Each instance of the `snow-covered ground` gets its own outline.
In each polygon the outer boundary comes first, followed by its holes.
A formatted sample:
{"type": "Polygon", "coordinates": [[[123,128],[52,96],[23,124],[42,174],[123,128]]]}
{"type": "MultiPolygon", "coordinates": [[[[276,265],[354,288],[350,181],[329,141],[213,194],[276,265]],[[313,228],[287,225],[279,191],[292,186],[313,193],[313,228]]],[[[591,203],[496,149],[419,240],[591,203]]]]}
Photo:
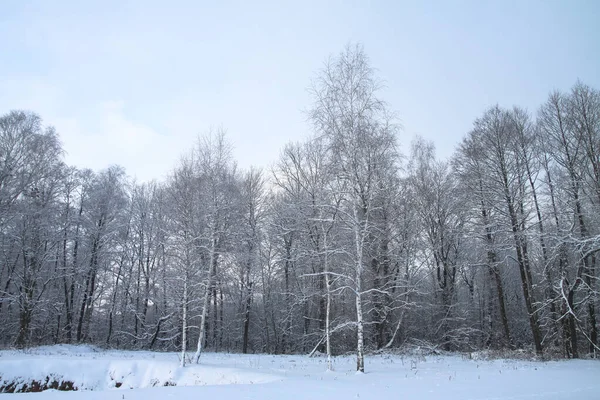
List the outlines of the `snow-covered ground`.
{"type": "Polygon", "coordinates": [[[485,361],[465,359],[459,356],[419,356],[379,355],[366,357],[366,374],[356,374],[354,357],[335,357],[333,372],[325,372],[325,359],[321,357],[261,355],[203,354],[201,364],[180,368],[177,354],[127,351],[104,351],[84,346],[53,346],[36,348],[26,351],[0,351],[0,374],[2,381],[19,379],[44,381],[48,375],[72,381],[81,391],[65,392],[53,390],[37,393],[2,395],[6,397],[44,399],[141,399],[145,400],[201,398],[217,400],[242,399],[389,399],[442,400],[493,399],[563,399],[600,400],[600,361],[580,360],[541,362],[506,360],[485,361]]]}

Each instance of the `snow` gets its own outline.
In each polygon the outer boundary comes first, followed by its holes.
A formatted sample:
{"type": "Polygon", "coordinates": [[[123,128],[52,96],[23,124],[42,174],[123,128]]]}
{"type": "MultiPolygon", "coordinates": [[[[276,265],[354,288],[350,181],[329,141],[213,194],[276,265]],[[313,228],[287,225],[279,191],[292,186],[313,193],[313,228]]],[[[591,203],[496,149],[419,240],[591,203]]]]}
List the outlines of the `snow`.
{"type": "Polygon", "coordinates": [[[200,365],[189,365],[181,369],[177,354],[135,351],[106,351],[88,346],[61,346],[33,348],[26,351],[0,351],[0,375],[3,380],[44,380],[49,375],[58,376],[74,381],[81,391],[65,392],[50,390],[40,393],[11,394],[2,397],[45,399],[136,399],[151,400],[167,398],[257,399],[416,399],[423,400],[442,399],[446,400],[565,399],[600,400],[600,362],[596,360],[572,360],[543,362],[508,360],[491,361],[466,359],[459,356],[371,355],[366,357],[365,374],[355,373],[355,358],[351,356],[335,357],[333,372],[325,372],[326,359],[322,357],[310,358],[300,355],[247,355],[216,353],[203,353],[200,365]],[[166,383],[178,386],[162,386],[166,383]]]}

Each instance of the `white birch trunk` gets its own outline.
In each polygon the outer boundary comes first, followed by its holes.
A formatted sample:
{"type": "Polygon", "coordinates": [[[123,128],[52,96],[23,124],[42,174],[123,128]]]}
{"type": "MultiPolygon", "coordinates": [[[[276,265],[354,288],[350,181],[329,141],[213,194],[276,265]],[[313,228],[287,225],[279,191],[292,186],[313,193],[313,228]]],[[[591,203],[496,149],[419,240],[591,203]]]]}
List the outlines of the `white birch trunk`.
{"type": "Polygon", "coordinates": [[[326,302],[326,319],[325,323],[326,337],[326,342],[327,364],[327,370],[332,371],[331,347],[330,344],[330,308],[331,302],[330,285],[329,276],[326,269],[326,291],[327,289],[326,297],[327,295],[326,302]]]}
{"type": "Polygon", "coordinates": [[[355,223],[354,223],[356,254],[356,274],[355,281],[356,301],[357,323],[357,371],[364,372],[364,330],[363,323],[362,300],[362,292],[361,282],[363,266],[362,262],[363,254],[363,240],[364,232],[361,232],[366,226],[367,221],[365,219],[364,227],[359,218],[356,207],[354,211],[355,223]]]}
{"type": "Polygon", "coordinates": [[[187,335],[187,319],[188,297],[188,288],[187,273],[184,282],[183,294],[182,315],[182,342],[181,363],[181,367],[185,367],[186,363],[186,353],[187,347],[186,349],[187,335]]]}
{"type": "Polygon", "coordinates": [[[364,343],[363,324],[362,305],[362,301],[360,293],[357,293],[356,299],[357,317],[357,371],[364,372],[364,343]]]}
{"type": "Polygon", "coordinates": [[[203,344],[205,333],[205,325],[206,317],[208,306],[210,291],[210,282],[206,287],[201,317],[199,338],[198,339],[196,352],[194,356],[194,362],[198,365],[203,348],[203,344]]]}
{"type": "Polygon", "coordinates": [[[203,346],[202,348],[205,335],[205,324],[207,312],[209,305],[209,300],[210,292],[213,282],[213,268],[215,253],[215,245],[214,232],[211,241],[211,247],[209,261],[209,274],[208,283],[207,283],[204,297],[200,325],[200,331],[197,345],[197,349],[194,358],[194,362],[198,364],[202,352],[203,346]]]}
{"type": "Polygon", "coordinates": [[[325,252],[324,259],[324,270],[326,286],[326,311],[325,330],[326,342],[327,364],[327,371],[332,371],[331,347],[330,344],[330,320],[331,298],[331,284],[329,274],[328,256],[327,241],[327,232],[323,228],[324,248],[325,252]]]}
{"type": "Polygon", "coordinates": [[[395,328],[392,336],[388,342],[382,349],[386,349],[392,346],[399,330],[403,322],[404,314],[405,313],[404,308],[401,312],[400,316],[395,328]]]}

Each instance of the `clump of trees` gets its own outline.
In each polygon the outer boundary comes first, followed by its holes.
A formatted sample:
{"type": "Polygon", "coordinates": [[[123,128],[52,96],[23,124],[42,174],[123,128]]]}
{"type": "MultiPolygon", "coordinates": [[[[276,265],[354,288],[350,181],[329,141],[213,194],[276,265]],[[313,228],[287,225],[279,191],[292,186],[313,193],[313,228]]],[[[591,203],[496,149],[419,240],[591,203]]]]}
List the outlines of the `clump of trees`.
{"type": "Polygon", "coordinates": [[[496,348],[525,349],[573,358],[596,354],[599,349],[597,310],[599,303],[597,256],[600,245],[600,92],[578,81],[569,93],[553,92],[534,115],[522,109],[493,106],[478,117],[450,161],[437,160],[434,145],[417,137],[403,158],[397,143],[398,127],[394,114],[380,96],[381,85],[361,46],[349,46],[321,69],[309,87],[314,101],[308,112],[313,134],[307,141],[287,145],[270,171],[238,169],[223,130],[204,135],[163,182],[134,183],[119,166],[96,172],[65,166],[58,134],[33,113],[13,110],[0,119],[0,344],[19,348],[39,344],[84,342],[120,348],[182,350],[182,364],[200,359],[202,350],[282,353],[319,351],[330,355],[355,351],[358,371],[364,371],[364,352],[417,343],[451,351],[496,348]],[[185,355],[195,349],[194,358],[185,355]]]}

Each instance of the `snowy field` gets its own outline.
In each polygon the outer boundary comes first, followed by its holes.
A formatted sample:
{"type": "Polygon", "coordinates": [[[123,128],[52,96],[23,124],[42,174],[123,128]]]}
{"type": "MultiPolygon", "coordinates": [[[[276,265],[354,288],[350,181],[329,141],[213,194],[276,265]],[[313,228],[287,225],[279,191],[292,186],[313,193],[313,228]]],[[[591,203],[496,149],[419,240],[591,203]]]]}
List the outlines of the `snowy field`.
{"type": "Polygon", "coordinates": [[[356,374],[354,357],[335,357],[333,372],[325,372],[325,359],[321,357],[260,355],[203,354],[201,364],[180,368],[177,354],[127,351],[102,351],[86,346],[54,346],[37,348],[25,351],[0,351],[0,384],[5,385],[7,381],[44,381],[49,376],[73,382],[81,390],[67,392],[49,390],[39,393],[3,394],[2,398],[61,399],[144,399],[198,399],[207,398],[216,400],[243,399],[413,399],[418,400],[441,399],[445,400],[506,399],[600,399],[600,361],[580,360],[541,362],[506,360],[491,361],[466,359],[459,356],[427,356],[371,355],[366,358],[366,374],[356,374]]]}

